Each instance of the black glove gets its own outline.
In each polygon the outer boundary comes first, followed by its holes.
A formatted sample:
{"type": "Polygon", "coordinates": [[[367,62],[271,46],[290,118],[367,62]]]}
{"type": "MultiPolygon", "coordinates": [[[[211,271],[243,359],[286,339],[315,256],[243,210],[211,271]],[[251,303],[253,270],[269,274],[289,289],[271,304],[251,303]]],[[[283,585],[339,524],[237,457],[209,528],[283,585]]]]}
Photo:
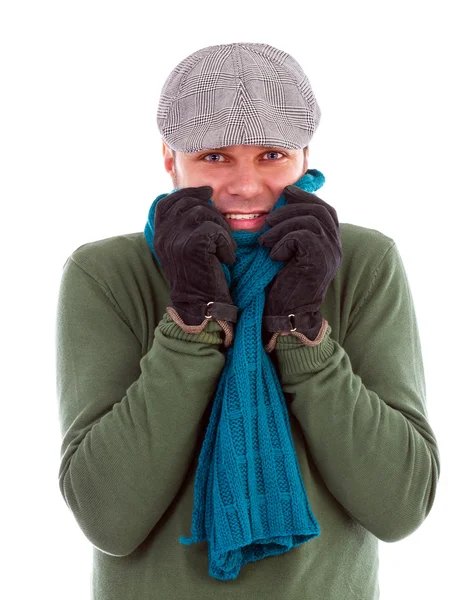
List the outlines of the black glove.
{"type": "Polygon", "coordinates": [[[263,317],[263,328],[268,332],[286,331],[295,328],[313,341],[321,329],[322,317],[319,309],[324,300],[328,286],[334,277],[343,257],[337,214],[334,208],[314,194],[293,185],[284,188],[283,193],[288,204],[277,209],[267,216],[266,221],[270,229],[258,238],[258,243],[272,249],[269,256],[274,260],[287,262],[268,286],[263,317]]]}
{"type": "Polygon", "coordinates": [[[236,323],[238,308],[233,304],[221,262],[231,264],[236,260],[235,251],[237,247],[230,226],[214,206],[207,203],[214,190],[209,186],[182,188],[158,201],[155,212],[153,245],[170,285],[172,305],[187,325],[200,325],[207,316],[236,323]]]}

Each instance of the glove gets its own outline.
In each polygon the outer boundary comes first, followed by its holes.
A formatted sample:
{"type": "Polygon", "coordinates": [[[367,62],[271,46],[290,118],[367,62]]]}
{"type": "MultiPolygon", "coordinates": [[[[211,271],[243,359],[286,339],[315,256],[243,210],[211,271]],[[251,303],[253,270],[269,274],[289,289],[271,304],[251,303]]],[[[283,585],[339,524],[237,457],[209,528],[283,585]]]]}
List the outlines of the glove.
{"type": "Polygon", "coordinates": [[[317,196],[294,185],[289,185],[282,190],[288,204],[275,210],[267,216],[266,221],[270,229],[258,237],[258,243],[267,248],[271,248],[270,257],[274,260],[287,262],[267,287],[266,299],[263,317],[263,329],[269,333],[286,330],[297,330],[311,340],[315,340],[321,328],[323,319],[320,310],[328,288],[343,258],[338,219],[335,209],[317,196]]]}
{"type": "Polygon", "coordinates": [[[231,264],[236,260],[235,250],[237,246],[228,223],[215,207],[207,203],[214,190],[209,186],[183,188],[166,196],[157,203],[155,212],[153,245],[169,282],[172,305],[187,325],[200,325],[207,316],[235,323],[237,319],[238,306],[233,305],[226,278],[220,262],[231,264]]]}

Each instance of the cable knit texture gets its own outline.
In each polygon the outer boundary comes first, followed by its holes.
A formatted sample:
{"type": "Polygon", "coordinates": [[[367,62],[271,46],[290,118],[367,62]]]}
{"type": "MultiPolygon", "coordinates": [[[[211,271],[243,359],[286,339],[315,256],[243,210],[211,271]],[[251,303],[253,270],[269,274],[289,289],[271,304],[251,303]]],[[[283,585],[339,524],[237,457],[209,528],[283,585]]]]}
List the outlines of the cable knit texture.
{"type": "MultiPolygon", "coordinates": [[[[320,528],[309,504],[294,447],[287,409],[280,382],[273,364],[262,343],[262,318],[267,286],[285,263],[269,258],[270,249],[258,245],[257,238],[268,229],[266,225],[260,232],[234,231],[233,235],[237,243],[236,260],[232,265],[222,265],[234,303],[239,310],[233,344],[227,348],[226,359],[214,399],[209,422],[199,457],[195,483],[191,537],[180,536],[180,542],[187,545],[208,540],[209,575],[221,580],[235,579],[244,564],[283,553],[320,535],[320,528]]],[[[316,169],[309,169],[294,185],[313,193],[324,184],[324,176],[316,169]]],[[[148,244],[156,260],[161,265],[153,246],[155,208],[158,201],[168,194],[161,194],[152,202],[144,232],[148,244]]],[[[324,320],[320,338],[328,345],[330,328],[324,320]]],[[[285,197],[281,195],[272,210],[287,204],[285,197]]]]}

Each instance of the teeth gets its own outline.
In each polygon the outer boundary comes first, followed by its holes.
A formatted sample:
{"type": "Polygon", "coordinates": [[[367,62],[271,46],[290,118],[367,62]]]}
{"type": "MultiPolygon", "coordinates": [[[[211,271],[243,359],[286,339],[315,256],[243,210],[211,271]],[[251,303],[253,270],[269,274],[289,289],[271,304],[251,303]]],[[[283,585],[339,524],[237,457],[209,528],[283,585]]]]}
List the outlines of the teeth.
{"type": "Polygon", "coordinates": [[[226,214],[225,216],[228,218],[242,220],[247,219],[251,219],[261,216],[262,212],[258,214],[236,215],[237,214],[226,214]]]}

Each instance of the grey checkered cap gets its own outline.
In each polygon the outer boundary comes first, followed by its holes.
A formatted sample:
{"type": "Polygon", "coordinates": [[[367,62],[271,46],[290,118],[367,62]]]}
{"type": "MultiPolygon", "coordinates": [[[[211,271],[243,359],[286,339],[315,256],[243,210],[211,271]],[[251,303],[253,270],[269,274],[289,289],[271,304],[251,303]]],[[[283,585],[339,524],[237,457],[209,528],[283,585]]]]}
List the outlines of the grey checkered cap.
{"type": "Polygon", "coordinates": [[[205,47],[189,55],[176,66],[167,78],[162,89],[157,112],[157,125],[163,139],[170,148],[185,153],[197,152],[202,150],[242,144],[300,149],[308,145],[320,121],[321,112],[307,77],[298,63],[291,55],[268,44],[256,43],[232,43],[205,47]]]}

